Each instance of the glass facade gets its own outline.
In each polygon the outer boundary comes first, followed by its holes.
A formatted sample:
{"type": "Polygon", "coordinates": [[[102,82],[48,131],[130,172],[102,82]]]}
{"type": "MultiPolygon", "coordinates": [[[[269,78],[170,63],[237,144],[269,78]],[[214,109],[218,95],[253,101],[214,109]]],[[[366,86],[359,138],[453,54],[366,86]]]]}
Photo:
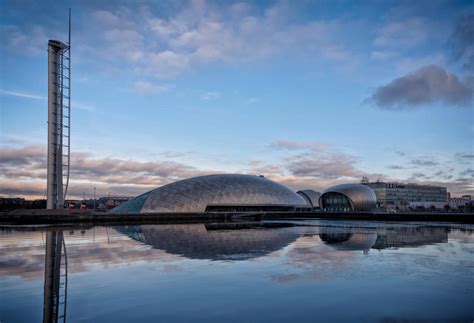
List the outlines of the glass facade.
{"type": "Polygon", "coordinates": [[[348,198],[344,195],[339,193],[331,192],[329,193],[323,194],[321,200],[322,205],[321,206],[323,211],[352,211],[353,209],[348,198]]]}
{"type": "Polygon", "coordinates": [[[142,207],[150,193],[151,192],[147,192],[143,194],[116,207],[111,211],[114,213],[138,213],[140,212],[142,207]]]}

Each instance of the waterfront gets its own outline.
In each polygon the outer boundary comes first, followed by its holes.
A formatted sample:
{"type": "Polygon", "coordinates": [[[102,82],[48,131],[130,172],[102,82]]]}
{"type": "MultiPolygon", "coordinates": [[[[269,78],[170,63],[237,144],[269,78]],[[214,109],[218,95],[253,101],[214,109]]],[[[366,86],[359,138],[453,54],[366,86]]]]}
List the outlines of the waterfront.
{"type": "MultiPolygon", "coordinates": [[[[429,321],[472,320],[474,313],[471,305],[474,301],[474,226],[463,224],[419,223],[392,223],[357,221],[308,220],[300,221],[205,224],[139,225],[112,227],[67,228],[41,227],[1,227],[0,237],[0,322],[39,322],[57,304],[58,317],[66,313],[66,319],[72,322],[100,321],[107,322],[130,321],[282,321],[398,321],[425,320],[429,321]],[[67,260],[67,284],[58,285],[58,293],[47,293],[44,282],[46,239],[53,234],[64,237],[67,260]]],[[[65,253],[62,247],[59,271],[61,284],[66,282],[65,253]]]]}

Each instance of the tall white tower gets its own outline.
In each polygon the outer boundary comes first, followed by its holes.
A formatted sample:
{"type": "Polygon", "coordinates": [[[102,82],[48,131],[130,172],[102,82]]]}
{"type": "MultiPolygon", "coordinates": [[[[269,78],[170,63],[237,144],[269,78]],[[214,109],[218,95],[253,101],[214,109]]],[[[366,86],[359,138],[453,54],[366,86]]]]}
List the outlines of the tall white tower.
{"type": "Polygon", "coordinates": [[[71,14],[69,10],[69,40],[67,44],[56,40],[49,40],[48,45],[48,144],[47,167],[47,209],[58,209],[63,208],[69,180],[70,148],[71,77],[71,27],[70,20],[71,14]]]}

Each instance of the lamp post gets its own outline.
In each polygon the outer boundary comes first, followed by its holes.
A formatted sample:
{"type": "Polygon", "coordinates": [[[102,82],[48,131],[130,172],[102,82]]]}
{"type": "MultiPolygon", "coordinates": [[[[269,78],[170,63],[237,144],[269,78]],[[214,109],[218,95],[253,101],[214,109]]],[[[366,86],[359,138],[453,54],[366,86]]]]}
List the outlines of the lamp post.
{"type": "Polygon", "coordinates": [[[96,207],[96,187],[94,187],[94,197],[93,208],[95,211],[96,207]]]}

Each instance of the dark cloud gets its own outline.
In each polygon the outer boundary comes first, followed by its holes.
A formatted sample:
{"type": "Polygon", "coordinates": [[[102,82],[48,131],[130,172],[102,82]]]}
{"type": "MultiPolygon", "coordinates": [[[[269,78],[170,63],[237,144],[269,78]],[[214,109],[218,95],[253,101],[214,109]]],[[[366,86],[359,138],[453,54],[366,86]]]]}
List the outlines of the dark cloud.
{"type": "MultiPolygon", "coordinates": [[[[96,187],[98,196],[115,195],[135,196],[162,185],[186,178],[219,172],[202,169],[189,165],[176,162],[155,160],[148,162],[117,158],[100,158],[90,153],[76,152],[73,157],[69,198],[80,198],[84,191],[87,198],[93,197],[93,188],[96,187]]],[[[364,176],[372,178],[383,178],[380,174],[368,172],[359,168],[357,158],[353,156],[330,147],[326,149],[317,142],[293,142],[286,139],[273,144],[275,148],[284,149],[285,155],[280,161],[273,163],[257,160],[250,160],[247,168],[237,170],[238,173],[251,174],[262,174],[270,179],[296,189],[309,188],[321,190],[333,185],[351,182],[357,182],[364,176]]],[[[0,195],[21,196],[31,198],[44,198],[46,188],[46,151],[43,146],[26,146],[17,148],[0,148],[0,195]]],[[[452,180],[452,169],[434,174],[414,173],[409,180],[418,183],[447,186],[451,192],[462,194],[474,194],[472,183],[472,167],[465,167],[466,170],[459,173],[459,179],[452,180]]],[[[461,153],[454,156],[460,160],[471,161],[474,156],[466,153],[461,153]]],[[[421,155],[419,164],[434,166],[433,162],[421,155]]],[[[383,177],[384,180],[405,182],[403,179],[383,177]]],[[[391,166],[390,169],[401,169],[401,166],[391,166]]]]}
{"type": "Polygon", "coordinates": [[[462,62],[464,68],[474,74],[474,12],[472,12],[462,16],[458,19],[450,38],[450,43],[454,58],[458,61],[462,62]]]}
{"type": "Polygon", "coordinates": [[[462,106],[471,102],[473,95],[473,89],[463,82],[455,75],[446,70],[441,67],[434,65],[428,65],[418,69],[413,72],[399,78],[395,79],[386,85],[378,87],[368,101],[375,103],[379,107],[385,109],[391,109],[395,110],[413,107],[431,103],[440,102],[455,106],[462,106]]]}
{"type": "MultiPolygon", "coordinates": [[[[192,166],[170,161],[159,161],[145,162],[116,158],[98,158],[88,153],[77,152],[72,154],[71,171],[71,182],[69,190],[69,197],[74,198],[82,195],[82,192],[89,192],[93,187],[97,187],[98,192],[110,192],[115,195],[123,195],[134,196],[152,188],[185,178],[213,173],[200,170],[192,166]]],[[[44,197],[46,185],[46,151],[45,147],[28,146],[17,148],[0,148],[0,195],[14,195],[44,197]]]]}
{"type": "Polygon", "coordinates": [[[439,165],[439,163],[435,161],[432,160],[422,159],[411,160],[411,164],[418,166],[434,166],[439,165]]]}
{"type": "Polygon", "coordinates": [[[410,176],[409,180],[422,180],[422,181],[430,179],[432,177],[430,177],[425,174],[420,172],[415,172],[417,173],[413,173],[411,177],[410,176]]]}
{"type": "Polygon", "coordinates": [[[406,153],[401,151],[396,151],[395,153],[399,156],[403,157],[404,155],[405,157],[406,153]]]}
{"type": "Polygon", "coordinates": [[[461,160],[470,160],[474,159],[474,154],[472,153],[458,153],[454,156],[458,159],[461,160]]]}
{"type": "Polygon", "coordinates": [[[395,170],[398,170],[405,169],[404,167],[396,165],[391,165],[387,167],[387,168],[395,170]]]}
{"type": "Polygon", "coordinates": [[[353,157],[340,153],[337,153],[324,156],[312,155],[304,154],[292,157],[287,159],[287,168],[294,176],[308,176],[317,178],[336,179],[341,177],[360,178],[368,175],[368,174],[355,168],[355,161],[353,157]]]}
{"type": "Polygon", "coordinates": [[[460,176],[466,176],[474,178],[474,169],[467,169],[465,170],[461,172],[460,171],[460,176]]]}

